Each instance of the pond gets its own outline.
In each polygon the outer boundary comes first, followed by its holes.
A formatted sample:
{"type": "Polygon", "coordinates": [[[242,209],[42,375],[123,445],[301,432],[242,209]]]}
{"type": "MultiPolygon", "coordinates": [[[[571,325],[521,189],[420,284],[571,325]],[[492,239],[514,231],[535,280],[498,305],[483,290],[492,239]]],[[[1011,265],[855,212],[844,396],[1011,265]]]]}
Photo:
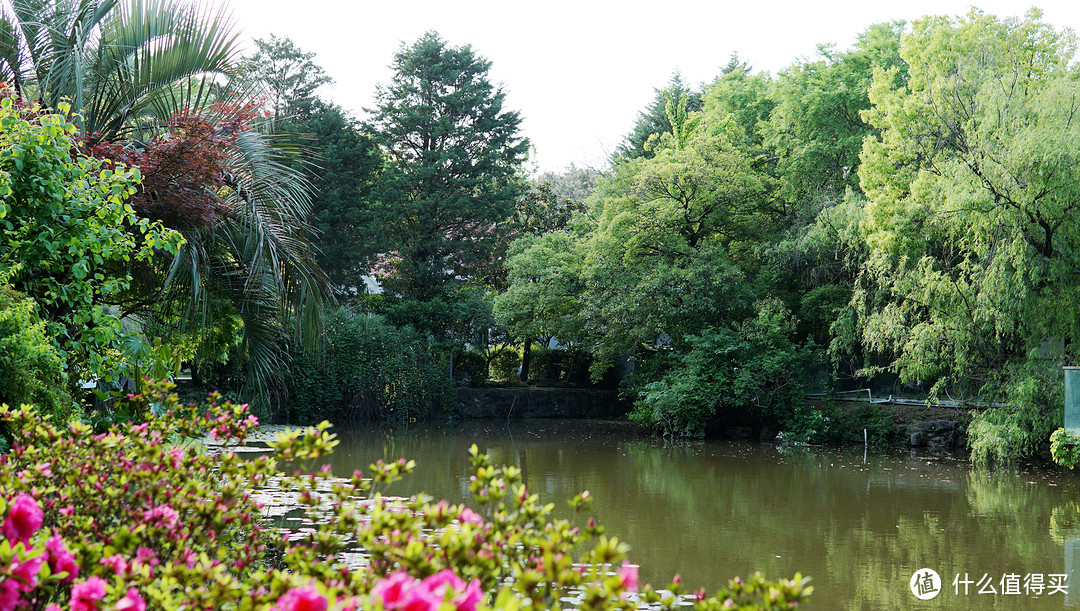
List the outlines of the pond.
{"type": "Polygon", "coordinates": [[[455,502],[469,501],[467,448],[474,442],[498,463],[519,466],[529,489],[570,516],[565,500],[586,489],[594,497],[594,516],[612,534],[629,543],[643,581],[662,587],[678,572],[687,586],[714,591],[731,577],[760,571],[769,577],[811,575],[815,589],[810,608],[825,609],[1051,609],[1080,606],[1080,570],[1066,595],[1050,586],[1080,563],[1080,477],[1043,465],[1023,465],[1012,470],[975,471],[963,458],[904,451],[864,453],[863,447],[823,448],[712,441],[673,445],[639,436],[628,423],[570,420],[419,423],[404,428],[379,425],[337,431],[342,443],[331,458],[335,473],[346,474],[380,459],[413,458],[419,463],[415,473],[384,492],[404,496],[420,491],[455,502]],[[927,567],[941,575],[940,594],[926,603],[916,599],[909,586],[913,573],[927,567]]]}

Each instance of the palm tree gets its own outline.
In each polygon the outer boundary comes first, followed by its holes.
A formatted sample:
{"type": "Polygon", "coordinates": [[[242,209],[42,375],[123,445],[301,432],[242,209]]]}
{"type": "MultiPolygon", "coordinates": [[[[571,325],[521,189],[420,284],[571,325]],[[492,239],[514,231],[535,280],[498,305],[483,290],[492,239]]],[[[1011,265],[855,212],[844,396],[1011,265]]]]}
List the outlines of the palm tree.
{"type": "MultiPolygon", "coordinates": [[[[11,83],[20,95],[54,111],[69,99],[78,125],[89,143],[125,141],[135,148],[166,131],[169,118],[182,109],[210,109],[212,102],[245,96],[229,86],[239,57],[236,35],[222,8],[212,12],[177,0],[9,0],[0,6],[0,79],[11,83]]],[[[156,292],[145,301],[154,305],[149,313],[159,322],[175,321],[178,312],[193,326],[212,326],[210,300],[227,300],[243,321],[243,351],[248,385],[244,394],[264,405],[283,388],[288,362],[285,344],[288,336],[311,345],[321,323],[326,283],[312,256],[310,217],[310,188],[296,162],[298,153],[267,132],[251,128],[233,138],[223,170],[230,188],[213,192],[227,212],[214,225],[179,228],[187,240],[180,253],[168,261],[156,292]]]]}

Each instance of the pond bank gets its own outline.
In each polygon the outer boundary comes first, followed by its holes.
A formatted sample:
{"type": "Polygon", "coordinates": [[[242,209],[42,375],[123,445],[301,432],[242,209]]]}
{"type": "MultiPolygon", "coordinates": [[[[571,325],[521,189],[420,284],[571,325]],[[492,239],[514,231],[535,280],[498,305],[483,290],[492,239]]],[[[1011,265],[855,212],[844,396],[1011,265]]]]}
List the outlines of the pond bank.
{"type": "Polygon", "coordinates": [[[522,387],[518,388],[459,388],[456,392],[456,417],[469,419],[482,418],[530,419],[543,418],[623,418],[629,413],[630,405],[620,401],[617,391],[567,388],[522,387]]]}
{"type": "MultiPolygon", "coordinates": [[[[446,417],[469,419],[542,419],[546,418],[571,419],[624,419],[630,411],[632,405],[620,400],[616,391],[566,388],[534,387],[514,387],[510,388],[460,388],[456,390],[455,411],[445,412],[446,417]]],[[[893,440],[901,446],[948,450],[963,450],[966,438],[966,427],[971,418],[968,410],[950,406],[932,405],[877,400],[873,404],[874,409],[881,412],[880,425],[891,427],[893,440]]],[[[856,398],[833,399],[833,404],[839,412],[850,415],[865,412],[869,404],[856,398]]],[[[723,437],[731,439],[749,439],[749,428],[736,426],[725,430],[723,437]]],[[[848,441],[862,443],[862,430],[850,431],[848,441]]],[[[808,406],[821,408],[824,402],[820,397],[807,399],[808,406]]],[[[765,439],[771,441],[775,431],[765,439]]]]}

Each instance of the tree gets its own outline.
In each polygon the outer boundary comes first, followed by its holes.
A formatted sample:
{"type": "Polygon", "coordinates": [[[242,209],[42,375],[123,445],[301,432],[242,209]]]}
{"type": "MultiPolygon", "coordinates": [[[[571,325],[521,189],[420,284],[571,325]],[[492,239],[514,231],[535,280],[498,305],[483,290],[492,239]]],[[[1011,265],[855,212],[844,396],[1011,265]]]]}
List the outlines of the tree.
{"type": "Polygon", "coordinates": [[[774,82],[773,98],[776,105],[761,126],[765,144],[777,158],[776,172],[781,181],[780,196],[786,202],[797,205],[797,210],[809,219],[822,205],[835,203],[842,198],[846,189],[859,190],[858,168],[863,139],[878,132],[860,114],[870,107],[869,90],[875,70],[889,70],[898,86],[906,82],[907,68],[899,53],[903,22],[877,23],[861,33],[855,46],[851,51],[838,52],[831,46],[819,45],[820,60],[798,62],[780,73],[774,82]]]}
{"type": "Polygon", "coordinates": [[[651,138],[667,133],[672,133],[673,129],[667,110],[669,100],[673,100],[677,103],[685,97],[687,113],[697,111],[702,109],[702,98],[700,93],[694,91],[684,83],[680,74],[676,72],[672,76],[667,86],[662,89],[654,89],[655,96],[653,101],[646,110],[639,112],[634,128],[626,137],[623,143],[616,150],[613,161],[620,159],[633,159],[639,157],[652,157],[655,153],[647,144],[651,138]]]}
{"type": "Polygon", "coordinates": [[[470,278],[472,268],[489,257],[499,223],[508,219],[523,188],[517,174],[527,151],[528,141],[518,135],[520,114],[504,110],[505,92],[489,83],[490,62],[476,55],[470,46],[451,47],[434,31],[396,53],[392,66],[396,73],[390,83],[379,86],[368,132],[381,145],[389,163],[372,221],[385,233],[387,252],[393,251],[394,272],[383,281],[389,291],[407,299],[429,300],[448,293],[454,278],[470,278]]]}
{"type": "Polygon", "coordinates": [[[332,83],[332,80],[314,60],[315,53],[301,51],[289,37],[279,38],[271,33],[269,39],[254,39],[257,50],[254,55],[245,58],[241,64],[242,78],[251,79],[268,97],[268,103],[275,121],[283,119],[302,120],[310,114],[316,99],[315,92],[319,87],[332,83]]]}
{"type": "Polygon", "coordinates": [[[1080,85],[1070,64],[1076,52],[1076,37],[1041,22],[1041,13],[1032,10],[1024,19],[998,19],[974,10],[959,21],[934,17],[915,22],[900,51],[911,71],[907,83],[897,84],[896,69],[877,71],[870,92],[874,107],[864,115],[882,134],[864,143],[859,182],[868,199],[863,227],[870,254],[858,280],[843,339],[892,359],[891,368],[905,380],[933,380],[935,391],[1007,401],[1009,414],[988,410],[969,431],[983,433],[972,439],[974,453],[993,446],[993,453],[1028,452],[1044,441],[1060,415],[1053,407],[1059,400],[1049,386],[1032,387],[1030,382],[1051,377],[1030,375],[1029,367],[1057,367],[1039,355],[1049,340],[1058,339],[1066,349],[1060,357],[1075,358],[1078,334],[1075,311],[1080,303],[1075,277],[1080,249],[1080,123],[1080,85]],[[980,444],[996,435],[1007,435],[1007,441],[980,444]]]}
{"type": "Polygon", "coordinates": [[[315,193],[312,203],[313,223],[320,235],[318,261],[339,297],[343,298],[364,291],[362,277],[370,273],[371,264],[384,241],[378,226],[372,219],[373,195],[379,184],[384,162],[380,150],[371,138],[363,133],[357,122],[338,106],[315,100],[307,117],[292,124],[302,138],[311,138],[307,145],[314,155],[313,167],[309,169],[315,193]]]}
{"type": "Polygon", "coordinates": [[[20,96],[37,98],[44,107],[55,110],[67,99],[82,134],[97,140],[113,141],[134,135],[147,123],[138,119],[166,119],[179,109],[203,107],[216,92],[215,83],[229,74],[237,56],[236,35],[226,20],[223,9],[214,12],[177,0],[144,1],[140,0],[66,0],[54,2],[39,0],[14,0],[0,11],[0,81],[10,82],[20,96]]]}

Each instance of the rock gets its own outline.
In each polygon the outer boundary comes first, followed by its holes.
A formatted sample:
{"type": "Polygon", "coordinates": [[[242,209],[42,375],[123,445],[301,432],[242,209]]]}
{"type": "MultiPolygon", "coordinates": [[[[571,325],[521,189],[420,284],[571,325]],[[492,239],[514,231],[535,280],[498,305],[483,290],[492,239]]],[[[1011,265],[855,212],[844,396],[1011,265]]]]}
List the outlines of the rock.
{"type": "Polygon", "coordinates": [[[958,447],[963,442],[963,426],[953,420],[934,420],[911,424],[907,428],[907,433],[912,447],[926,447],[932,449],[952,449],[958,447]]]}

